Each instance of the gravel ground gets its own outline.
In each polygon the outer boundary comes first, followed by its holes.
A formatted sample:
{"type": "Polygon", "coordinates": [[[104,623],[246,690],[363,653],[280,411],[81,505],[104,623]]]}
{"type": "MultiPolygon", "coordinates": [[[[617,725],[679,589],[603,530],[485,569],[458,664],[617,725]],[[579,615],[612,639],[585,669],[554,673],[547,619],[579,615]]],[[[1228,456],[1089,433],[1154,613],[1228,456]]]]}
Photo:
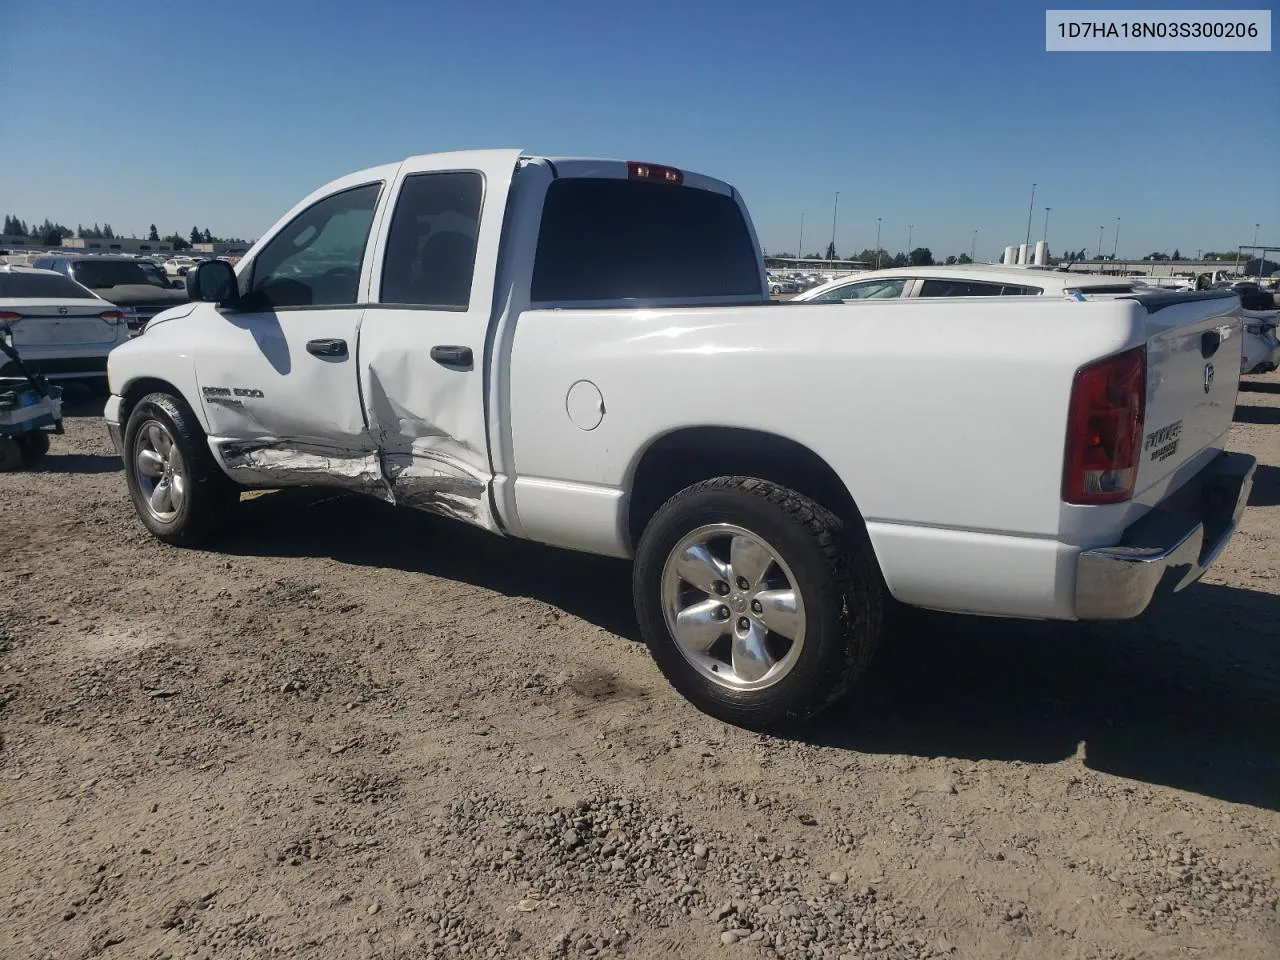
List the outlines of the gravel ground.
{"type": "Polygon", "coordinates": [[[723,726],[695,712],[666,686],[635,637],[626,565],[493,538],[449,522],[326,491],[287,491],[248,496],[216,552],[181,551],[154,542],[135,520],[100,419],[74,417],[39,470],[0,476],[0,956],[5,958],[509,957],[1066,958],[1276,958],[1280,945],[1280,375],[1249,379],[1242,391],[1231,445],[1262,462],[1243,527],[1208,578],[1139,622],[1082,626],[910,614],[886,643],[855,698],[792,739],[763,737],[723,726]]]}

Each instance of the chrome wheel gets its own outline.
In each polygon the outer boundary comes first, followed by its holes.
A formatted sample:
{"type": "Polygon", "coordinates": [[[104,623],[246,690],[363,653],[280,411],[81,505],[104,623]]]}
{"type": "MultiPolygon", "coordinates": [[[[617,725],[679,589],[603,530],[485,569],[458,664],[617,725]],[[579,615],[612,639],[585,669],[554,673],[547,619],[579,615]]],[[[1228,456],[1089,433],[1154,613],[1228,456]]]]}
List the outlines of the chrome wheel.
{"type": "Polygon", "coordinates": [[[133,461],[138,485],[144,504],[153,518],[162,522],[171,522],[181,510],[187,494],[187,473],[181,453],[168,427],[156,420],[147,420],[138,431],[134,444],[133,461]]]}
{"type": "Polygon", "coordinates": [[[805,610],[794,576],[777,551],[761,537],[732,523],[700,526],[681,539],[669,553],[662,574],[662,606],[667,627],[686,660],[714,683],[735,690],[759,690],[779,683],[794,667],[804,644],[805,610]]]}

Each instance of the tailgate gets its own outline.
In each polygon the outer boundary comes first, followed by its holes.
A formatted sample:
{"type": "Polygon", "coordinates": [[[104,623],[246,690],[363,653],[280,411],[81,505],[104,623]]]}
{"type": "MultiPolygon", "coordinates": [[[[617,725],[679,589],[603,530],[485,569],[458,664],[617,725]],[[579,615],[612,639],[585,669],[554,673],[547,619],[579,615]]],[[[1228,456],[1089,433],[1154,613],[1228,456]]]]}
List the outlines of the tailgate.
{"type": "Polygon", "coordinates": [[[1242,324],[1238,298],[1232,293],[1162,293],[1138,295],[1146,310],[1147,358],[1147,401],[1135,499],[1145,500],[1142,492],[1179,486],[1193,472],[1201,467],[1211,452],[1222,450],[1234,413],[1241,364],[1242,324]],[[1191,467],[1178,476],[1183,465],[1191,467]]]}

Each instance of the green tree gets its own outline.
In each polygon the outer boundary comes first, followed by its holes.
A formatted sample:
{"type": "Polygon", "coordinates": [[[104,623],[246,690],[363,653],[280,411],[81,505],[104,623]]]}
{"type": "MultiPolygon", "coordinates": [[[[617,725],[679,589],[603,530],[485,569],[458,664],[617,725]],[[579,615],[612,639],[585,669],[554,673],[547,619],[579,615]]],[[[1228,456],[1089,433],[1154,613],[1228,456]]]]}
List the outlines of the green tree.
{"type": "Polygon", "coordinates": [[[173,247],[175,251],[179,251],[189,249],[191,244],[179,234],[177,232],[163,238],[164,241],[170,243],[173,247]]]}
{"type": "Polygon", "coordinates": [[[1172,260],[1181,260],[1182,256],[1179,249],[1175,247],[1175,250],[1172,255],[1172,260]]]}
{"type": "Polygon", "coordinates": [[[102,235],[104,239],[117,239],[113,229],[109,223],[104,223],[102,235]]]}
{"type": "Polygon", "coordinates": [[[955,260],[956,263],[962,265],[974,263],[972,259],[967,253],[961,253],[955,260]]]}
{"type": "Polygon", "coordinates": [[[934,259],[930,249],[922,246],[911,251],[909,255],[909,261],[912,266],[929,266],[934,265],[934,259]]]}
{"type": "Polygon", "coordinates": [[[202,242],[202,236],[201,232],[197,227],[193,226],[190,233],[190,244],[193,245],[202,242]]]}
{"type": "Polygon", "coordinates": [[[957,263],[957,257],[954,255],[949,255],[945,261],[945,265],[953,265],[957,263]]]}
{"type": "MultiPolygon", "coordinates": [[[[892,267],[904,267],[908,265],[908,258],[906,254],[900,252],[895,254],[891,262],[892,267]]],[[[890,265],[887,261],[885,265],[890,265]]]]}
{"type": "Polygon", "coordinates": [[[203,232],[203,241],[206,243],[210,243],[214,242],[214,238],[209,229],[206,227],[203,232]]]}
{"type": "Polygon", "coordinates": [[[150,225],[147,239],[150,241],[159,241],[160,239],[156,225],[154,223],[150,225]]]}
{"type": "Polygon", "coordinates": [[[830,260],[836,259],[836,251],[834,242],[829,242],[826,248],[825,259],[830,260]]]}

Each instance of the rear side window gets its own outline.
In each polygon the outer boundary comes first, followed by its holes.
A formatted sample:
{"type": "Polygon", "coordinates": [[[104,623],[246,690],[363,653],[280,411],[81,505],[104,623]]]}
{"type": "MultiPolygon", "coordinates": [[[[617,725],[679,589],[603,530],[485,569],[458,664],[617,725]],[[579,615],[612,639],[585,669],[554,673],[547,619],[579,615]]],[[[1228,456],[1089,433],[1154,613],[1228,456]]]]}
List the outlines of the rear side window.
{"type": "Polygon", "coordinates": [[[1002,295],[1007,296],[1028,296],[1041,295],[1043,292],[1042,288],[1036,287],[1005,284],[1002,289],[1002,295]]]}
{"type": "Polygon", "coordinates": [[[812,302],[840,302],[859,299],[889,299],[901,297],[908,278],[900,277],[863,281],[834,288],[812,298],[812,302]]]}
{"type": "Polygon", "coordinates": [[[0,273],[0,297],[9,298],[89,299],[96,299],[92,293],[70,279],[61,275],[18,273],[0,273]]]}
{"type": "Polygon", "coordinates": [[[382,272],[380,301],[384,303],[411,304],[458,309],[468,307],[474,271],[477,238],[483,193],[483,176],[474,172],[420,173],[407,177],[401,189],[392,218],[382,272]]]}
{"type": "Polygon", "coordinates": [[[756,255],[746,221],[734,198],[695,188],[631,180],[574,178],[554,181],[547,190],[532,279],[531,298],[535,303],[633,299],[640,300],[764,296],[756,255]]]}
{"type": "Polygon", "coordinates": [[[921,285],[917,297],[958,297],[1001,296],[1002,284],[955,279],[925,279],[921,285]]]}

